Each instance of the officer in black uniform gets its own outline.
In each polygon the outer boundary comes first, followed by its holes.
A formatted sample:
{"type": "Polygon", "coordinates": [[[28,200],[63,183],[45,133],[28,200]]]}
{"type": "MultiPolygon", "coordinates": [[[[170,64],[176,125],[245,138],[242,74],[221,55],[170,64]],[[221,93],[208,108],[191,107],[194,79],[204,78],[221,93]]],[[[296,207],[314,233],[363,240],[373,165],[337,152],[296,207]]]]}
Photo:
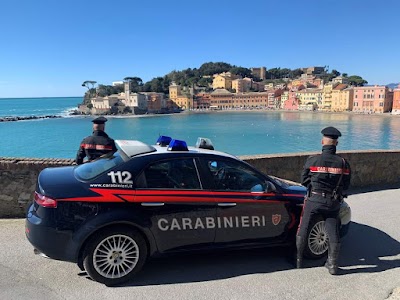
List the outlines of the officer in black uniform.
{"type": "Polygon", "coordinates": [[[309,225],[314,216],[319,215],[325,219],[325,225],[328,236],[328,259],[325,265],[328,269],[330,274],[335,275],[338,270],[338,259],[340,247],[338,219],[340,204],[343,199],[343,191],[349,187],[351,173],[349,163],[336,153],[337,140],[341,135],[340,131],[333,127],[327,127],[320,132],[323,134],[322,143],[322,153],[308,158],[304,166],[302,174],[302,185],[306,186],[308,192],[304,203],[303,210],[296,238],[297,255],[296,260],[298,268],[302,268],[303,252],[307,242],[307,234],[309,229],[309,225]]]}
{"type": "Polygon", "coordinates": [[[105,132],[105,122],[107,122],[106,118],[101,116],[93,120],[93,134],[83,139],[80,145],[76,158],[76,162],[78,165],[83,163],[84,158],[87,157],[89,162],[107,153],[111,152],[115,152],[117,149],[114,140],[108,136],[105,132]]]}

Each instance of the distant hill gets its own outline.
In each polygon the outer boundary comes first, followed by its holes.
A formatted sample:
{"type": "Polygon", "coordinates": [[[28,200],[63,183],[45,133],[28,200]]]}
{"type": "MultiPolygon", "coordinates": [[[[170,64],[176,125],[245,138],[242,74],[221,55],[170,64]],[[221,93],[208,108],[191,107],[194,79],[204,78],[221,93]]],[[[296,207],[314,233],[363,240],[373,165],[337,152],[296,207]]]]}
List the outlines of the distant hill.
{"type": "Polygon", "coordinates": [[[398,87],[400,83],[389,83],[391,84],[387,84],[386,86],[393,89],[398,87]]]}

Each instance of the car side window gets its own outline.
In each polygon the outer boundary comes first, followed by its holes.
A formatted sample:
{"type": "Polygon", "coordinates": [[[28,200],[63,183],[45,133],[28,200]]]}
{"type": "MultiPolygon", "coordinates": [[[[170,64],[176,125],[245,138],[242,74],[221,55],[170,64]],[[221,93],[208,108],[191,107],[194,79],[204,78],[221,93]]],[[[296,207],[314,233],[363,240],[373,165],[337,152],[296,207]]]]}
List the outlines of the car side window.
{"type": "Polygon", "coordinates": [[[208,168],[211,172],[214,183],[217,190],[227,190],[249,192],[261,192],[265,191],[266,187],[266,183],[265,179],[261,177],[256,173],[245,165],[231,161],[217,160],[208,160],[207,164],[208,168]]]}
{"type": "Polygon", "coordinates": [[[154,163],[146,167],[136,181],[136,188],[163,189],[201,189],[201,185],[198,177],[198,173],[193,159],[189,158],[185,159],[175,159],[162,161],[154,163]]]}

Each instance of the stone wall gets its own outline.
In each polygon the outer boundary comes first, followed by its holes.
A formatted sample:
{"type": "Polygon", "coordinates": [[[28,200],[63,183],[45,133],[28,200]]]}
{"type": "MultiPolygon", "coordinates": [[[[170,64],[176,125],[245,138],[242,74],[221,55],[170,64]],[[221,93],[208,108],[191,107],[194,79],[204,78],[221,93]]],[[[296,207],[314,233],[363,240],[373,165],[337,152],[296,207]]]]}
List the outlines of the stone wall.
{"type": "MultiPolygon", "coordinates": [[[[1,185],[0,200],[0,218],[9,217],[24,217],[26,209],[32,200],[38,174],[43,169],[47,167],[53,167],[69,165],[73,165],[73,160],[67,159],[42,159],[0,158],[0,181],[1,185]]],[[[400,151],[348,151],[346,152],[339,152],[343,157],[349,160],[352,170],[352,179],[351,184],[353,188],[362,188],[373,186],[400,185],[400,151]]],[[[250,156],[241,156],[240,158],[251,164],[261,171],[265,173],[299,182],[302,168],[308,156],[317,153],[298,153],[296,154],[264,155],[250,156]]]]}

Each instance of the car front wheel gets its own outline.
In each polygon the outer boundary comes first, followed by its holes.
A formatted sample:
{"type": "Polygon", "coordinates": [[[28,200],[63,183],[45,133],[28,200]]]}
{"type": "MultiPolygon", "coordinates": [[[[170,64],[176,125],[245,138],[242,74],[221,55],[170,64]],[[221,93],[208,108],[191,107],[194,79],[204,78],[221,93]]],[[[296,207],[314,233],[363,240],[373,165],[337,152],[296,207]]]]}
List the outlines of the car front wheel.
{"type": "Polygon", "coordinates": [[[125,228],[109,228],[95,235],[86,246],[83,263],[85,270],[92,279],[101,283],[111,286],[123,283],[132,279],[137,272],[143,267],[147,257],[147,247],[143,238],[138,232],[133,229],[125,228]]]}
{"type": "Polygon", "coordinates": [[[322,217],[318,217],[320,218],[316,218],[310,223],[307,236],[307,242],[305,250],[304,255],[309,258],[316,259],[324,257],[327,253],[328,247],[328,236],[325,227],[325,222],[322,217]]]}

